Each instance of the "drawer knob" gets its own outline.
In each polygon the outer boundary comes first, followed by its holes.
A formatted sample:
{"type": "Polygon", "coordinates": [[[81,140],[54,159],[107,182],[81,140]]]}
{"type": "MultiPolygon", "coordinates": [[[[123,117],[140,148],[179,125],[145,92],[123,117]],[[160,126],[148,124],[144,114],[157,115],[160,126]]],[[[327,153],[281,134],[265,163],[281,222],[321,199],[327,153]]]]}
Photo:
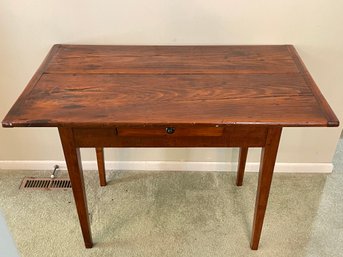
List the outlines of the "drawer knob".
{"type": "Polygon", "coordinates": [[[175,128],[171,127],[167,127],[166,130],[167,134],[173,134],[175,132],[175,128]]]}

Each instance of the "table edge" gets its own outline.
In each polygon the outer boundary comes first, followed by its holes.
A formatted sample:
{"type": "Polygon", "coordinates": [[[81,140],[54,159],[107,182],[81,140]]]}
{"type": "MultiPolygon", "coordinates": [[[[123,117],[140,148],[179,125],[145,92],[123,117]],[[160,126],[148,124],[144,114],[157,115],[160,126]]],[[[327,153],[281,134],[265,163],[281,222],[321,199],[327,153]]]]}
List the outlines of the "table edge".
{"type": "Polygon", "coordinates": [[[289,44],[257,45],[124,45],[127,46],[169,46],[173,47],[192,46],[207,46],[205,47],[226,46],[286,46],[290,54],[313,94],[319,105],[326,120],[326,122],[299,122],[295,123],[283,122],[223,122],[223,121],[216,123],[159,123],[123,123],[119,122],[105,123],[84,123],[80,124],[76,123],[61,123],[57,121],[48,120],[16,121],[10,119],[10,114],[16,111],[16,108],[20,108],[22,99],[29,93],[39,80],[44,73],[51,59],[56,56],[59,50],[64,46],[122,46],[120,45],[109,45],[67,44],[54,44],[40,66],[14,104],[2,121],[2,127],[6,128],[17,127],[85,127],[104,127],[127,126],[161,126],[165,125],[190,126],[196,125],[209,126],[213,126],[217,125],[224,126],[231,126],[235,125],[244,126],[266,126],[289,127],[338,127],[340,123],[337,117],[324,97],[321,93],[318,87],[305,66],[294,46],[289,44]]]}
{"type": "Polygon", "coordinates": [[[88,123],[60,123],[52,121],[48,123],[46,120],[39,121],[25,122],[14,122],[16,121],[9,122],[4,119],[2,122],[2,128],[27,127],[37,127],[35,128],[44,127],[48,128],[55,127],[82,128],[105,128],[125,126],[126,127],[134,127],[132,126],[140,127],[171,126],[188,127],[211,127],[215,126],[219,127],[226,126],[256,126],[263,127],[261,126],[270,127],[335,127],[339,126],[339,122],[337,123],[311,122],[296,123],[278,122],[232,122],[220,123],[222,122],[214,123],[177,123],[159,122],[153,123],[125,122],[114,122],[108,123],[104,122],[102,123],[98,122],[96,123],[92,122],[88,123]]]}
{"type": "Polygon", "coordinates": [[[327,126],[330,127],[338,127],[339,125],[339,121],[337,117],[330,106],[325,98],[319,89],[319,88],[306,67],[305,63],[304,63],[296,49],[294,45],[288,45],[288,49],[293,59],[299,70],[302,74],[304,78],[304,79],[311,90],[318,103],[319,107],[320,106],[324,116],[326,117],[327,121],[327,126]]]}

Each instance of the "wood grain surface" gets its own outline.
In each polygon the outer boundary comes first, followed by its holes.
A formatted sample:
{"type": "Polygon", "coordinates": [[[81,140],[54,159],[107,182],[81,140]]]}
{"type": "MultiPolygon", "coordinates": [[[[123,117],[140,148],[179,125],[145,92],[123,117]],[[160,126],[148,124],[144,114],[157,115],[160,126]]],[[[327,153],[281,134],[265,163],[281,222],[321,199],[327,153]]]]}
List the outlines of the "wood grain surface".
{"type": "Polygon", "coordinates": [[[2,122],[3,127],[58,127],[65,156],[85,245],[88,249],[93,246],[80,155],[80,147],[95,147],[98,161],[100,185],[106,185],[104,157],[103,147],[240,147],[239,170],[236,184],[242,186],[248,147],[263,147],[262,153],[251,241],[251,248],[256,250],[259,244],[282,127],[291,126],[339,126],[339,121],[316,85],[293,46],[288,45],[272,46],[117,46],[55,45],[51,50],[21,95],[2,122]]]}
{"type": "Polygon", "coordinates": [[[338,120],[313,80],[293,47],[288,45],[256,46],[99,46],[77,45],[55,45],[27,87],[2,122],[3,127],[108,127],[127,125],[139,126],[152,125],[178,125],[187,126],[206,125],[210,126],[221,125],[247,125],[290,126],[338,126],[338,120]]]}

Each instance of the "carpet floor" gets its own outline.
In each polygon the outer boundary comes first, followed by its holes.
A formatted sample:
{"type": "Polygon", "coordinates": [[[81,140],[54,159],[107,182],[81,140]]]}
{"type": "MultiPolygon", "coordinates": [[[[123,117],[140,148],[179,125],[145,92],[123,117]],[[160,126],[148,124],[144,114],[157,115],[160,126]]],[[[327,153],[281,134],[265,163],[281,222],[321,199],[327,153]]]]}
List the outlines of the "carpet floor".
{"type": "MultiPolygon", "coordinates": [[[[251,251],[249,245],[258,173],[247,173],[242,187],[235,187],[235,173],[197,172],[128,172],[111,171],[106,173],[109,184],[100,188],[96,171],[85,171],[85,181],[94,245],[93,249],[85,249],[82,238],[71,190],[41,190],[18,189],[23,177],[49,177],[50,172],[9,171],[4,170],[0,171],[0,211],[5,218],[21,257],[41,256],[74,257],[84,256],[157,257],[214,257],[228,256],[257,257],[343,257],[343,140],[341,137],[333,162],[335,171],[331,174],[284,174],[276,173],[273,180],[259,251],[251,251]]],[[[67,177],[66,172],[61,172],[58,177],[67,177]]],[[[0,257],[8,257],[3,254],[0,248],[0,257]]]]}
{"type": "MultiPolygon", "coordinates": [[[[150,257],[159,256],[205,256],[265,256],[293,256],[330,256],[334,257],[343,256],[343,203],[342,198],[343,172],[335,172],[329,175],[321,174],[275,174],[274,177],[259,250],[251,251],[249,247],[257,179],[257,173],[247,173],[242,187],[235,187],[235,173],[197,172],[108,172],[107,177],[109,185],[100,188],[96,171],[85,171],[85,180],[94,246],[91,250],[84,247],[71,190],[63,191],[44,191],[24,189],[18,189],[23,176],[34,176],[49,177],[50,172],[0,171],[0,210],[5,217],[8,225],[21,256],[118,256],[122,257],[131,256],[150,257]]],[[[67,173],[60,173],[59,177],[67,176],[67,173]]]]}

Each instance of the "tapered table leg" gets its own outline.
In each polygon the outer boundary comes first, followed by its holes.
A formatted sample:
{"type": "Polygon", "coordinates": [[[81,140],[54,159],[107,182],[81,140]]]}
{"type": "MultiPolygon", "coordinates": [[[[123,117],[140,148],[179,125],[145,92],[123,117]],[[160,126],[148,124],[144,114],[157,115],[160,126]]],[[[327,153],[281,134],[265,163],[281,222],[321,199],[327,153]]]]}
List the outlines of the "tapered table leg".
{"type": "Polygon", "coordinates": [[[256,197],[255,210],[253,224],[251,242],[251,249],[256,250],[258,249],[266,208],[274,169],[278,148],[282,129],[283,128],[270,128],[267,135],[265,148],[263,146],[261,157],[260,168],[258,182],[257,192],[256,197]]]}
{"type": "Polygon", "coordinates": [[[59,132],[62,145],[67,166],[70,179],[72,185],[72,189],[74,197],[78,215],[81,228],[86,248],[92,248],[93,244],[91,234],[88,212],[87,202],[85,190],[84,185],[83,174],[80,156],[80,150],[75,146],[73,133],[72,129],[68,128],[59,128],[59,132]]]}
{"type": "Polygon", "coordinates": [[[103,148],[96,148],[97,163],[98,167],[99,177],[101,187],[102,186],[106,186],[106,177],[105,168],[104,153],[103,148]]]}
{"type": "Polygon", "coordinates": [[[248,147],[240,147],[239,159],[238,168],[237,176],[236,181],[236,185],[238,186],[242,186],[244,175],[245,168],[246,164],[247,155],[248,151],[248,147]]]}

